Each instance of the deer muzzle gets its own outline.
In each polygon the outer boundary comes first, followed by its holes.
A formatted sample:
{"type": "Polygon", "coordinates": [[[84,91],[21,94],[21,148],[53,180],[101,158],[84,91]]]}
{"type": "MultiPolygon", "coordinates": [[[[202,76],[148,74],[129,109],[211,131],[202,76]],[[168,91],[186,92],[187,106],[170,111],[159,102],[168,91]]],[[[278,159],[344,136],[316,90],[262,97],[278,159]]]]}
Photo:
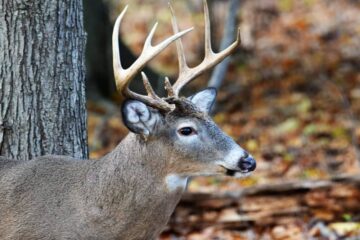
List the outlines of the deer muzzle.
{"type": "Polygon", "coordinates": [[[255,170],[256,166],[256,160],[249,154],[244,150],[238,146],[236,146],[229,152],[223,161],[219,162],[219,163],[222,167],[226,169],[226,170],[225,174],[229,176],[242,177],[248,176],[251,172],[255,170]]]}
{"type": "Polygon", "coordinates": [[[255,159],[246,152],[245,152],[243,157],[240,157],[238,164],[238,166],[241,172],[250,172],[254,171],[256,167],[256,163],[255,159]]]}

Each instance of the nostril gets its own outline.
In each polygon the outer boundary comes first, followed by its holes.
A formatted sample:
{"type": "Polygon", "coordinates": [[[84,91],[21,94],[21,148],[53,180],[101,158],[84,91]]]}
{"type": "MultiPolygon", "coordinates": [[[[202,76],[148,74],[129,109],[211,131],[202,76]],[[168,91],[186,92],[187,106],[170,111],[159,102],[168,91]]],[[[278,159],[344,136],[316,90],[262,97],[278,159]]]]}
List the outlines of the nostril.
{"type": "Polygon", "coordinates": [[[254,171],[256,167],[256,163],[255,159],[251,157],[250,158],[248,154],[246,154],[248,155],[241,158],[240,159],[239,164],[238,164],[241,171],[254,171]]]}

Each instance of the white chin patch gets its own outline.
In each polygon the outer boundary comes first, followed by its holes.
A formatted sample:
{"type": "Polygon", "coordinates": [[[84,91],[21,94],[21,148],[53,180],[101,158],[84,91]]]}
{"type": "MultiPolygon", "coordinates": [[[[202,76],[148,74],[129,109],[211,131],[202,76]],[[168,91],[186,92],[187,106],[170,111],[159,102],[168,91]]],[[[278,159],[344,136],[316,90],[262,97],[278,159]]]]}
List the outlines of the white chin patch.
{"type": "Polygon", "coordinates": [[[251,175],[251,172],[245,173],[237,172],[232,176],[239,179],[247,177],[251,175]]]}
{"type": "Polygon", "coordinates": [[[172,192],[178,190],[185,191],[187,185],[188,177],[184,177],[174,174],[170,174],[166,176],[165,180],[167,188],[170,192],[172,192]]]}

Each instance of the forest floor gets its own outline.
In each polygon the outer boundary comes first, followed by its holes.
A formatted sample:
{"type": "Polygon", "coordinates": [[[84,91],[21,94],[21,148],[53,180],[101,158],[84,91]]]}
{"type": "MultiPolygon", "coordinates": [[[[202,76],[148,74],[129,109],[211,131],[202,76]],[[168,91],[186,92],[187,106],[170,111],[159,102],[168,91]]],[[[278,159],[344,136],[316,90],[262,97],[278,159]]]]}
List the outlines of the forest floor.
{"type": "MultiPolygon", "coordinates": [[[[239,12],[244,45],[235,55],[224,84],[219,91],[217,108],[214,119],[220,127],[257,159],[257,169],[249,178],[237,179],[226,177],[201,177],[192,179],[188,187],[188,192],[178,207],[168,227],[160,239],[186,239],[193,240],[204,239],[235,240],[246,239],[360,239],[360,124],[360,3],[356,1],[330,1],[322,0],[300,1],[264,1],[244,1],[239,12]]],[[[102,106],[89,102],[89,138],[92,158],[100,157],[119,143],[127,131],[121,124],[119,113],[108,112],[102,106]]],[[[160,11],[156,16],[163,22],[169,21],[169,15],[161,12],[167,10],[163,0],[136,8],[140,17],[122,30],[132,32],[126,39],[135,53],[139,53],[148,27],[142,27],[155,17],[148,12],[160,11]]],[[[175,8],[186,26],[195,25],[200,32],[202,15],[201,8],[196,3],[190,6],[176,2],[175,8]]],[[[156,70],[176,77],[176,57],[172,51],[161,55],[151,66],[156,70]]],[[[201,57],[202,48],[201,33],[196,33],[184,38],[184,44],[192,63],[198,62],[201,57]]],[[[213,14],[222,19],[227,10],[226,1],[220,2],[213,14]]],[[[191,86],[187,91],[204,88],[207,75],[191,86]]],[[[157,37],[161,38],[171,33],[171,25],[165,23],[157,37]]],[[[131,1],[130,6],[135,5],[141,1],[131,1]]]]}

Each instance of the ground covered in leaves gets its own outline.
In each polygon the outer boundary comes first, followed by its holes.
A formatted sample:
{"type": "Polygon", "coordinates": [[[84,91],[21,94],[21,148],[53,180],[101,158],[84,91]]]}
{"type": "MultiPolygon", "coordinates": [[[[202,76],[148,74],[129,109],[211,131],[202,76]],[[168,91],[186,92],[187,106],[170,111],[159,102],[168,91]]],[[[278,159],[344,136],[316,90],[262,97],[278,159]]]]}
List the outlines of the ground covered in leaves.
{"type": "MultiPolygon", "coordinates": [[[[219,94],[217,108],[214,118],[224,131],[255,156],[258,166],[254,174],[246,179],[220,178],[195,178],[189,185],[189,192],[179,206],[166,231],[160,239],[225,239],[359,239],[360,235],[360,187],[358,178],[360,158],[359,146],[360,142],[360,2],[351,0],[341,1],[313,0],[300,1],[288,0],[272,1],[256,0],[244,2],[238,12],[241,23],[243,46],[236,54],[219,94]]],[[[89,139],[93,158],[99,157],[109,151],[120,141],[127,131],[121,124],[119,115],[98,104],[89,102],[89,139]]],[[[132,32],[125,39],[136,54],[141,51],[142,41],[147,33],[149,19],[157,18],[163,26],[157,37],[162,38],[171,33],[170,16],[163,1],[153,2],[136,7],[137,1],[130,1],[130,9],[134,8],[143,16],[133,20],[128,28],[125,21],[123,31],[132,32]]],[[[184,44],[187,49],[189,61],[195,63],[201,59],[202,45],[202,19],[201,2],[189,4],[176,2],[175,7],[183,28],[195,25],[197,32],[184,38],[184,44]]],[[[176,59],[174,51],[167,51],[159,57],[152,67],[171,76],[176,76],[176,59]]],[[[227,1],[219,1],[213,10],[217,20],[215,29],[221,28],[220,18],[225,18],[227,1]]],[[[188,88],[189,93],[204,87],[207,75],[188,88]]],[[[221,38],[221,32],[216,32],[215,40],[221,38]]]]}

